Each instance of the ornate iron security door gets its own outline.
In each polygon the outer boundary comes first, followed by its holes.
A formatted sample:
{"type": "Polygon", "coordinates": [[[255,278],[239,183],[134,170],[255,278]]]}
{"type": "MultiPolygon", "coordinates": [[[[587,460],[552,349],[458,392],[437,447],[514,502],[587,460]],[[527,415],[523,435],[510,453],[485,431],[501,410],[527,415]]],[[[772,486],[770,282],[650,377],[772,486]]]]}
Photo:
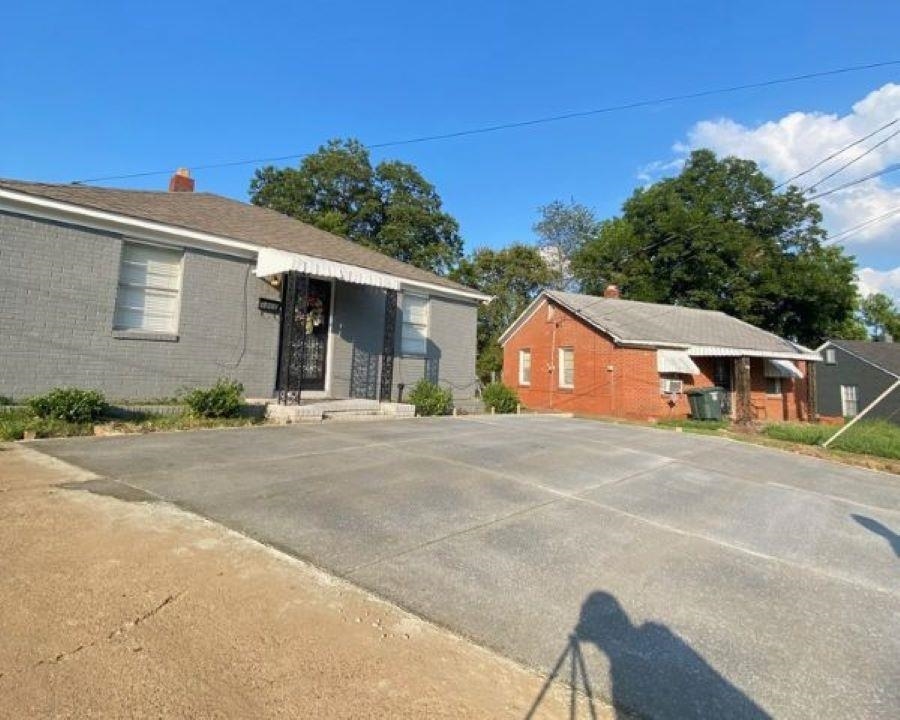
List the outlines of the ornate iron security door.
{"type": "Polygon", "coordinates": [[[331,282],[311,279],[293,273],[287,275],[283,292],[281,346],[279,358],[278,387],[281,402],[291,402],[299,399],[299,390],[324,390],[326,378],[329,323],[331,303],[331,282]]]}

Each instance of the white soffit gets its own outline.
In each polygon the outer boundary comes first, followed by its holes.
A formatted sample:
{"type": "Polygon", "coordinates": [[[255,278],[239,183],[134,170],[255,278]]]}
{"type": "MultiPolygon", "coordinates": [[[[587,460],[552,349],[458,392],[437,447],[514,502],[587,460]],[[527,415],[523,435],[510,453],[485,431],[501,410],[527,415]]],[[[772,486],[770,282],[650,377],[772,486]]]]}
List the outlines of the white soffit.
{"type": "Polygon", "coordinates": [[[804,375],[795,364],[789,360],[779,359],[767,359],[765,363],[765,377],[770,378],[780,377],[802,379],[804,375]]]}
{"type": "Polygon", "coordinates": [[[260,248],[255,274],[259,277],[269,277],[286,272],[293,271],[324,278],[333,278],[346,282],[399,291],[402,281],[396,277],[356,266],[270,248],[260,248]]]}
{"type": "Polygon", "coordinates": [[[693,361],[686,351],[658,349],[657,352],[657,370],[661,373],[672,373],[692,375],[700,375],[700,369],[693,361]]]}

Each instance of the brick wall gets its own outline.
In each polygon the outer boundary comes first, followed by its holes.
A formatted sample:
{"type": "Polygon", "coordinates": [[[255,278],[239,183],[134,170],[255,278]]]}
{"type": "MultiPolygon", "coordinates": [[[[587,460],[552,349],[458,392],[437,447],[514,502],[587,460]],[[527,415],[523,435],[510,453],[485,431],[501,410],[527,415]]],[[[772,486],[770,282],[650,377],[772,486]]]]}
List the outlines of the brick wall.
{"type": "MultiPolygon", "coordinates": [[[[527,321],[508,341],[504,349],[503,382],[517,390],[524,405],[530,408],[615,416],[644,420],[653,418],[688,417],[689,404],[684,393],[673,398],[661,394],[655,349],[617,347],[611,339],[565,309],[545,300],[527,321]],[[558,351],[559,347],[572,347],[574,351],[574,387],[570,389],[559,388],[558,351]],[[520,386],[518,372],[519,352],[530,348],[532,368],[530,386],[520,386]]],[[[784,395],[780,397],[767,396],[763,360],[754,358],[751,363],[751,397],[760,419],[795,419],[806,415],[803,381],[782,380],[784,395]]],[[[693,377],[683,376],[685,390],[713,385],[715,362],[713,358],[696,358],[701,374],[693,377]]]]}
{"type": "Polygon", "coordinates": [[[251,262],[193,249],[185,251],[180,318],[177,342],[120,339],[112,329],[123,236],[4,212],[0,216],[0,394],[21,398],[61,385],[100,389],[110,400],[145,399],[173,395],[181,389],[209,385],[223,375],[243,382],[248,396],[269,396],[273,392],[277,354],[278,318],[258,312],[258,297],[278,298],[278,292],[251,274],[251,262]]]}

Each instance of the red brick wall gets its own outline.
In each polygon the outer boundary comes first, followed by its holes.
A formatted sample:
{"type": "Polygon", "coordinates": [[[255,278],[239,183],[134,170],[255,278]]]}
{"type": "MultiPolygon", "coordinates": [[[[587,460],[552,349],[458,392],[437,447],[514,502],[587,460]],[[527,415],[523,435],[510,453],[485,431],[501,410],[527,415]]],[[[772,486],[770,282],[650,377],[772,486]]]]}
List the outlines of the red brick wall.
{"type": "MultiPolygon", "coordinates": [[[[682,393],[670,407],[670,397],[661,395],[655,349],[626,348],[617,346],[606,336],[564,309],[545,300],[508,341],[504,348],[503,383],[517,390],[524,407],[644,419],[688,416],[689,408],[686,396],[682,393]],[[574,389],[559,388],[558,349],[562,347],[572,347],[574,351],[574,389]],[[531,382],[528,387],[518,383],[518,357],[521,349],[531,350],[531,382]]],[[[795,391],[802,381],[782,380],[784,395],[780,397],[767,396],[763,360],[754,359],[751,365],[752,401],[760,419],[793,419],[805,414],[805,404],[801,409],[795,391]]],[[[714,358],[696,358],[701,374],[692,378],[683,375],[684,388],[713,386],[714,358]]]]}

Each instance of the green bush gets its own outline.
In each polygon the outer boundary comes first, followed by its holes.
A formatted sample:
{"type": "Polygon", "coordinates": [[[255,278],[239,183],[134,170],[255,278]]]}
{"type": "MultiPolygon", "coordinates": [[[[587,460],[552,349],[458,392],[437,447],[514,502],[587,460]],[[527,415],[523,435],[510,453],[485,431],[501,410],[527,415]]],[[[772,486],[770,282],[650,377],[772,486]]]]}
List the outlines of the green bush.
{"type": "Polygon", "coordinates": [[[103,395],[93,390],[83,390],[75,388],[56,388],[43,395],[34,397],[28,400],[28,405],[38,418],[57,420],[73,423],[88,423],[102,416],[107,407],[103,395]]]}
{"type": "Polygon", "coordinates": [[[14,403],[12,398],[8,396],[2,395],[0,395],[0,406],[5,405],[13,405],[14,403]]]}
{"type": "Polygon", "coordinates": [[[217,381],[210,389],[196,389],[185,395],[184,402],[195,416],[210,418],[234,417],[240,414],[243,403],[242,394],[244,389],[242,384],[236,381],[223,378],[217,381]]]}
{"type": "Polygon", "coordinates": [[[514,390],[506,386],[500,382],[496,382],[486,385],[482,392],[482,400],[486,409],[489,410],[492,408],[498,413],[512,413],[516,411],[519,401],[517,394],[514,390]]]}
{"type": "Polygon", "coordinates": [[[414,386],[409,395],[409,402],[415,405],[417,414],[423,416],[446,415],[452,411],[452,396],[449,390],[441,388],[437,385],[423,378],[414,386]]]}

